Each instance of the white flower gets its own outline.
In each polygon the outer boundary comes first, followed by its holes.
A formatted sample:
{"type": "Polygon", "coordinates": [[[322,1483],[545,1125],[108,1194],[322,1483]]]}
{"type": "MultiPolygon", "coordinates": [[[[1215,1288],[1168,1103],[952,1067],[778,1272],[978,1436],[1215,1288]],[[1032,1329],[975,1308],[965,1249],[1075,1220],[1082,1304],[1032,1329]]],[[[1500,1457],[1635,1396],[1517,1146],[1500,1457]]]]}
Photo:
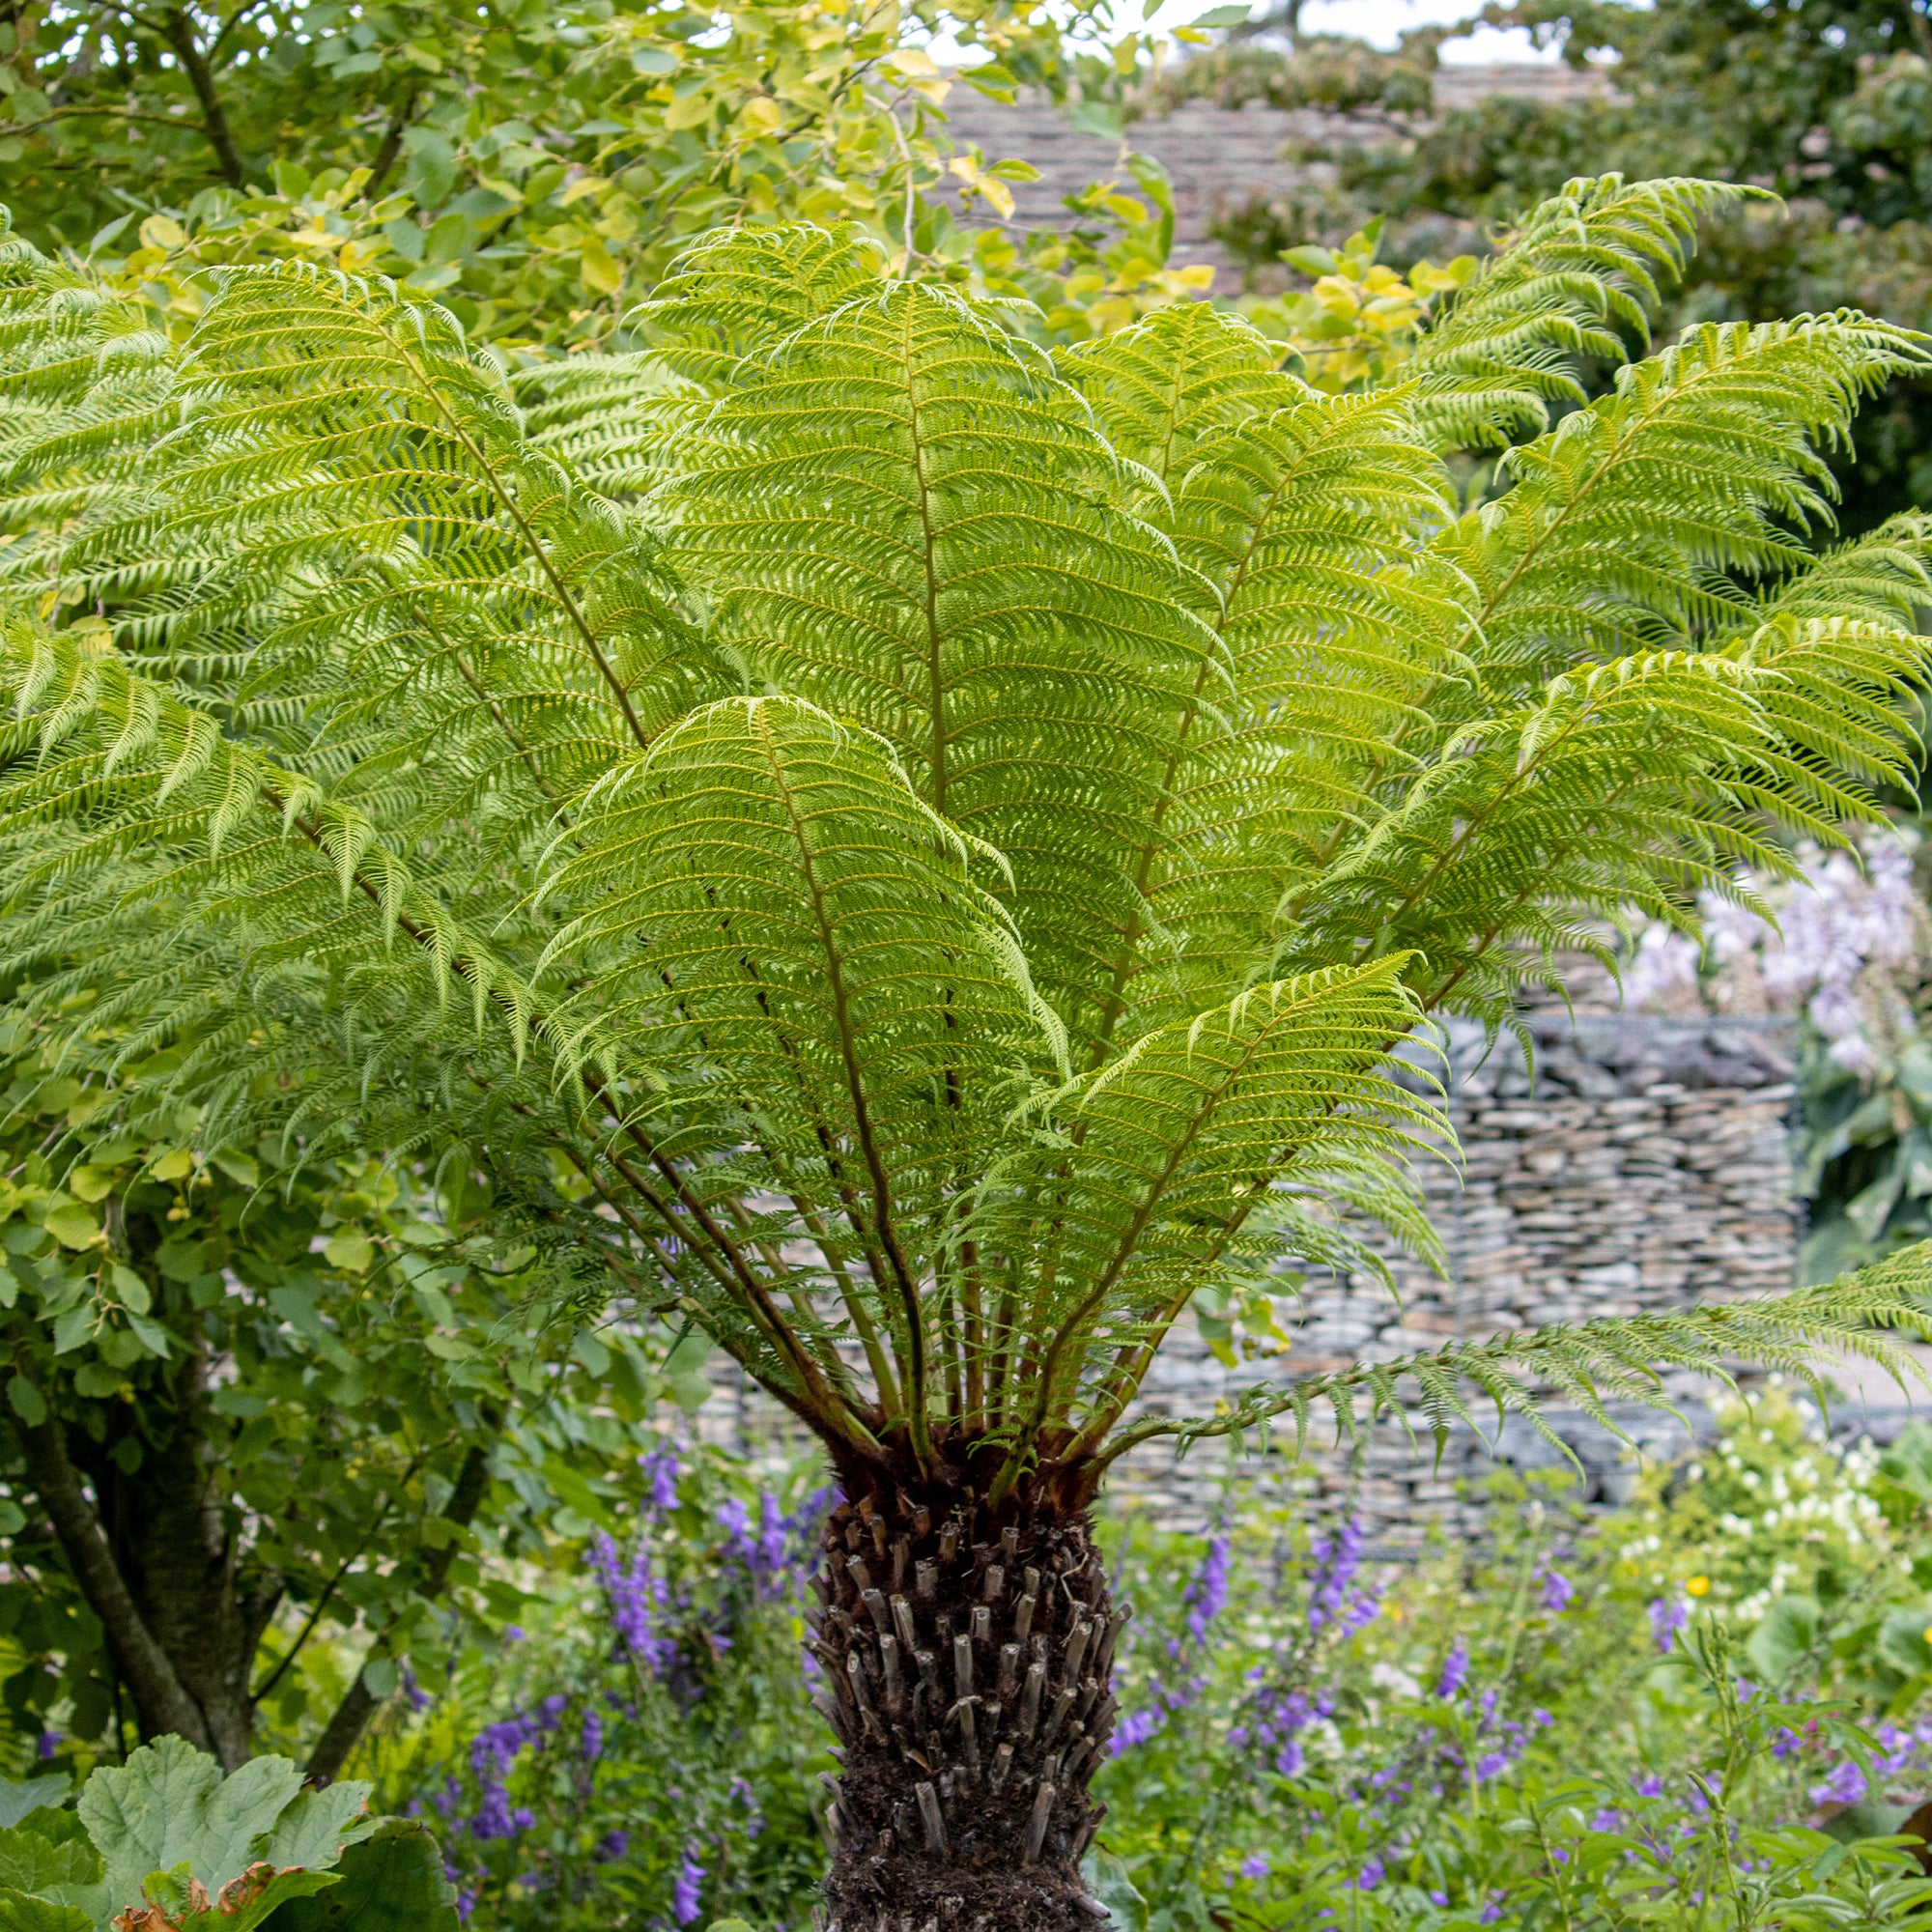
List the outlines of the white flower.
{"type": "Polygon", "coordinates": [[[1385,1662],[1378,1662],[1371,1668],[1370,1681],[1374,1685],[1406,1699],[1421,1699],[1424,1690],[1418,1681],[1395,1664],[1385,1662]]]}

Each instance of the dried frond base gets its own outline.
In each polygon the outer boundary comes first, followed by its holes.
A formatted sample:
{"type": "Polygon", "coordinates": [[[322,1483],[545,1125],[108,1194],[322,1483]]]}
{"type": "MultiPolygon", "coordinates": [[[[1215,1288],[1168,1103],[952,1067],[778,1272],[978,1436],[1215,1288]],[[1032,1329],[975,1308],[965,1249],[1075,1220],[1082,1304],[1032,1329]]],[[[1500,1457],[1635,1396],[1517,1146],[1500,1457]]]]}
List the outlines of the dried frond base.
{"type": "Polygon", "coordinates": [[[829,1815],[837,1845],[823,1922],[843,1932],[1086,1932],[1102,1917],[1080,1884],[1078,1867],[1103,1815],[1087,1791],[1114,1725],[1111,1664],[1128,1611],[1114,1611],[1084,1511],[1063,1512],[1036,1500],[994,1526],[965,1489],[935,1488],[841,1505],[828,1520],[810,1646],[829,1683],[816,1699],[839,1736],[845,1767],[829,1815]]]}

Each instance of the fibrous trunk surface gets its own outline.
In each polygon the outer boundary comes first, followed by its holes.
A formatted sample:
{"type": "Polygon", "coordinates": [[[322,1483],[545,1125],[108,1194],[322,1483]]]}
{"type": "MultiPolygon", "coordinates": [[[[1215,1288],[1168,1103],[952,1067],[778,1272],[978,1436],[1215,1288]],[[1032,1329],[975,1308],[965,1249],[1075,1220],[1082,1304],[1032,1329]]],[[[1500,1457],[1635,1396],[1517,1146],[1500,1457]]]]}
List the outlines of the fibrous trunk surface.
{"type": "Polygon", "coordinates": [[[1077,1867],[1102,1818],[1087,1788],[1114,1727],[1111,1664],[1128,1610],[1114,1611],[1087,1514],[1025,1506],[997,1526],[959,1494],[899,1495],[842,1503],[828,1520],[810,1647],[828,1680],[813,1696],[838,1735],[844,1766],[832,1814],[838,1839],[824,1915],[826,1932],[1091,1932],[1106,1914],[1084,1892],[1077,1867]]]}

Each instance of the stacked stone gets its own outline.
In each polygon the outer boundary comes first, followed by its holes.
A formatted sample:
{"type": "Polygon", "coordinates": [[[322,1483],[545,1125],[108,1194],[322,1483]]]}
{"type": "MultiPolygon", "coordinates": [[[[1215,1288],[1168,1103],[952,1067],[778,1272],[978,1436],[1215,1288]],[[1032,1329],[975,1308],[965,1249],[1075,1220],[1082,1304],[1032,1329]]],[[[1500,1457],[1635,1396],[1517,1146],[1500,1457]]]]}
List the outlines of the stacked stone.
{"type": "MultiPolygon", "coordinates": [[[[1390,1260],[1400,1301],[1367,1273],[1310,1280],[1287,1355],[1227,1369],[1189,1328],[1176,1334],[1149,1380],[1146,1410],[1199,1415],[1254,1382],[1330,1371],[1515,1329],[1781,1291],[1793,1282],[1798,1228],[1788,1141],[1793,1069],[1781,1033],[1760,1021],[1529,1014],[1534,1071],[1512,1037],[1490,1046],[1475,1027],[1452,1025],[1445,1113],[1463,1151],[1461,1178],[1442,1161],[1423,1161],[1417,1172],[1446,1254],[1443,1277],[1402,1256],[1390,1260]]],[[[1290,1476],[1292,1436],[1243,1474],[1264,1490],[1314,1490],[1319,1507],[1356,1500],[1384,1550],[1419,1543],[1435,1525],[1460,1534],[1477,1528],[1482,1482],[1497,1462],[1552,1466],[1564,1459],[1529,1427],[1513,1419],[1495,1439],[1459,1430],[1438,1461],[1418,1418],[1380,1424],[1360,1452],[1321,1446],[1304,1480],[1290,1476]]],[[[1182,1459],[1153,1442],[1118,1464],[1114,1487],[1180,1527],[1210,1516],[1226,1477],[1226,1459],[1208,1442],[1182,1459]]],[[[1623,1443],[1584,1416],[1557,1411],[1551,1423],[1584,1464],[1589,1500],[1621,1501],[1632,1478],[1623,1443]]],[[[1680,1425],[1648,1411],[1618,1418],[1640,1441],[1660,1450],[1682,1438],[1680,1425]]]]}

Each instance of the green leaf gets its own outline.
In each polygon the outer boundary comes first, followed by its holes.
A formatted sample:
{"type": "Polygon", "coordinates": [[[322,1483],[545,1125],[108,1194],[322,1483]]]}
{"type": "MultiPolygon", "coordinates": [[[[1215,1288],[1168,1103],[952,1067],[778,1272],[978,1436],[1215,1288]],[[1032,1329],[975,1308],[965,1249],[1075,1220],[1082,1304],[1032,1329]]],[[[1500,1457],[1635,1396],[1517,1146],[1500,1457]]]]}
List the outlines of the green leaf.
{"type": "Polygon", "coordinates": [[[1877,1467],[1881,1475],[1922,1500],[1932,1501],[1932,1424],[1915,1422],[1906,1427],[1880,1458],[1877,1467]]]}
{"type": "Polygon", "coordinates": [[[28,1896],[14,1890],[0,1890],[0,1932],[95,1932],[94,1924],[87,1912],[79,1907],[28,1896]]]}
{"type": "Polygon", "coordinates": [[[1123,1932],[1149,1932],[1149,1905],[1132,1882],[1125,1862],[1114,1854],[1096,1847],[1081,1861],[1081,1876],[1089,1893],[1099,1903],[1109,1908],[1112,1925],[1123,1932]]]}
{"type": "Polygon", "coordinates": [[[48,1213],[43,1225],[64,1246],[76,1249],[88,1246],[99,1240],[101,1232],[98,1220],[86,1208],[76,1203],[71,1203],[48,1213]]]}
{"type": "Polygon", "coordinates": [[[1879,1656],[1895,1669],[1908,1676],[1932,1671],[1932,1605],[1895,1609],[1888,1615],[1881,1626],[1876,1645],[1879,1656]]]}
{"type": "MultiPolygon", "coordinates": [[[[0,1887],[30,1893],[53,1895],[52,1888],[59,1886],[84,1886],[97,1882],[101,1874],[101,1861],[85,1839],[56,1845],[34,1832],[9,1829],[0,1832],[0,1887]]],[[[46,1783],[65,1783],[65,1779],[47,1779],[46,1783]]]]}
{"type": "Polygon", "coordinates": [[[1777,1599],[1754,1629],[1746,1645],[1746,1652],[1764,1679],[1776,1687],[1810,1652],[1819,1634],[1821,1613],[1818,1604],[1809,1597],[1791,1595],[1777,1599]]]}
{"type": "Polygon", "coordinates": [[[1252,8],[1244,4],[1230,4],[1215,7],[1188,24],[1198,29],[1222,29],[1235,27],[1243,24],[1251,17],[1252,8]]]}
{"type": "Polygon", "coordinates": [[[292,1901],[275,1914],[269,1932],[459,1932],[454,1891],[444,1874],[442,1857],[432,1834],[419,1821],[393,1819],[384,1822],[371,1836],[346,1849],[340,1866],[340,1884],[319,1897],[292,1901]]]}
{"type": "Polygon", "coordinates": [[[139,1899],[144,1878],[185,1862],[212,1897],[252,1863],[255,1841],[270,1831],[301,1788],[301,1773],[287,1760],[270,1755],[254,1759],[224,1779],[217,1761],[172,1735],[133,1751],[124,1767],[100,1766],[90,1776],[79,1799],[78,1812],[106,1865],[106,1885],[122,1906],[139,1899]]]}
{"type": "Polygon", "coordinates": [[[345,1780],[315,1790],[305,1790],[283,1811],[269,1833],[255,1844],[252,1856],[280,1869],[294,1865],[323,1871],[335,1865],[344,1847],[369,1835],[384,1821],[365,1815],[372,1785],[362,1780],[345,1780]]]}
{"type": "Polygon", "coordinates": [[[1100,100],[1077,102],[1066,110],[1066,122],[1075,131],[1104,140],[1118,141],[1123,138],[1124,123],[1121,109],[1113,103],[1100,100]]]}
{"type": "Polygon", "coordinates": [[[26,1375],[15,1374],[9,1380],[7,1390],[9,1405],[19,1418],[31,1428],[40,1426],[45,1422],[48,1412],[44,1399],[33,1381],[26,1375]]]}

